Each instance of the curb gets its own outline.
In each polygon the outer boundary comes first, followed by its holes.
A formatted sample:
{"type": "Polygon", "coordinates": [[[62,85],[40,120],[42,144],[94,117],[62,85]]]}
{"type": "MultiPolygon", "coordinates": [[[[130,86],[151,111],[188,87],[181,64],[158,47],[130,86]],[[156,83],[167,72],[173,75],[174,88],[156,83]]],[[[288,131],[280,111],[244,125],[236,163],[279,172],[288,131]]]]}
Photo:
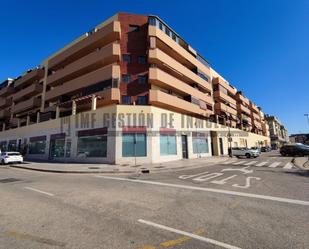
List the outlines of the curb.
{"type": "Polygon", "coordinates": [[[22,166],[10,165],[11,166],[9,167],[22,169],[29,170],[42,172],[51,173],[56,173],[79,174],[100,174],[104,173],[106,174],[110,174],[115,173],[113,174],[120,173],[136,173],[136,171],[100,171],[77,171],[71,170],[73,171],[67,170],[58,170],[42,169],[26,167],[22,166]]]}

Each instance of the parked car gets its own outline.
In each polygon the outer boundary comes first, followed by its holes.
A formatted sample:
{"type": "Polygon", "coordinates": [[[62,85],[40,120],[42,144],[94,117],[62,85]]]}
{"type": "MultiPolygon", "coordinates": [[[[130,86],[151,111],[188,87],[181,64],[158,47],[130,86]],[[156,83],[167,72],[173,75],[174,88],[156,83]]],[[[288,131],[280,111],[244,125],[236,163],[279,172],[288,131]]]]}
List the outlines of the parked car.
{"type": "Polygon", "coordinates": [[[252,150],[256,150],[260,153],[258,154],[261,154],[261,148],[257,147],[251,147],[252,150]]]}
{"type": "Polygon", "coordinates": [[[271,150],[271,148],[267,146],[263,146],[265,147],[261,147],[261,152],[270,152],[271,150]]]}
{"type": "Polygon", "coordinates": [[[285,145],[280,148],[280,154],[283,156],[302,156],[309,155],[309,147],[308,145],[300,144],[295,144],[291,145],[285,145]]]}
{"type": "Polygon", "coordinates": [[[15,163],[22,163],[23,161],[23,156],[18,152],[2,152],[0,157],[0,161],[4,166],[4,164],[15,163]]]}
{"type": "Polygon", "coordinates": [[[255,158],[259,156],[260,154],[259,150],[255,149],[243,148],[235,147],[237,148],[232,148],[232,155],[238,157],[236,158],[244,157],[249,158],[253,157],[255,158]]]}

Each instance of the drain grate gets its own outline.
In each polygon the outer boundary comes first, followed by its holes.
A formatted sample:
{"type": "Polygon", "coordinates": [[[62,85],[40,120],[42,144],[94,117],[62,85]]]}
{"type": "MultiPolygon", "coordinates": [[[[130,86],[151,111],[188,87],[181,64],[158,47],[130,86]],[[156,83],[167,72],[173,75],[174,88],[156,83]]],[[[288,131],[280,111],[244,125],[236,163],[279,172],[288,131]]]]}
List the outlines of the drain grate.
{"type": "Polygon", "coordinates": [[[5,179],[0,179],[0,183],[9,183],[14,182],[21,181],[21,179],[13,178],[3,178],[5,179]]]}

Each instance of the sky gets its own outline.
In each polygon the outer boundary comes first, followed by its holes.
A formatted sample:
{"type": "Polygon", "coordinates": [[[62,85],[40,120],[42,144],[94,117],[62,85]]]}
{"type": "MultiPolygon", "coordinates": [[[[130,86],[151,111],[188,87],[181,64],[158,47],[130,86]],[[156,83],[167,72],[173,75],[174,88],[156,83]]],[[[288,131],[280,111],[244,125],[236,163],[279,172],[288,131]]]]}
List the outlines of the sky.
{"type": "Polygon", "coordinates": [[[123,12],[158,15],[173,29],[210,62],[211,66],[238,89],[243,91],[247,97],[261,107],[264,112],[278,117],[291,133],[309,132],[309,125],[304,114],[309,112],[309,1],[264,0],[255,1],[245,0],[203,0],[199,1],[165,0],[112,0],[108,1],[96,0],[81,1],[77,0],[46,0],[42,1],[2,0],[0,4],[0,80],[17,77],[27,70],[38,65],[47,57],[81,35],[117,12],[123,12]]]}

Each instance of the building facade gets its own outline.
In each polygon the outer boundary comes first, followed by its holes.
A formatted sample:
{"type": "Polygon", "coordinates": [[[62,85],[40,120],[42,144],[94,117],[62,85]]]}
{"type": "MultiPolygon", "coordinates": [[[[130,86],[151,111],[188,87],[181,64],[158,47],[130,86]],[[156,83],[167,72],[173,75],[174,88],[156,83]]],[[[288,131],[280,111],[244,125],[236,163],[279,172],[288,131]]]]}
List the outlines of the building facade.
{"type": "Polygon", "coordinates": [[[307,133],[304,133],[300,134],[293,134],[289,136],[289,141],[292,143],[300,143],[309,145],[309,133],[305,134],[307,133]]]}
{"type": "Polygon", "coordinates": [[[287,143],[289,143],[289,137],[287,129],[284,126],[277,117],[270,115],[266,115],[266,117],[265,117],[269,127],[270,136],[271,140],[271,145],[273,149],[277,149],[281,147],[283,145],[287,143]]]}
{"type": "Polygon", "coordinates": [[[2,149],[21,150],[29,159],[44,159],[66,161],[88,161],[113,163],[156,162],[215,155],[227,155],[229,146],[245,147],[265,146],[270,144],[268,127],[263,112],[252,102],[214,70],[202,56],[157,16],[152,16],[118,13],[43,61],[40,65],[17,78],[4,81],[0,86],[0,145],[2,149]]]}

